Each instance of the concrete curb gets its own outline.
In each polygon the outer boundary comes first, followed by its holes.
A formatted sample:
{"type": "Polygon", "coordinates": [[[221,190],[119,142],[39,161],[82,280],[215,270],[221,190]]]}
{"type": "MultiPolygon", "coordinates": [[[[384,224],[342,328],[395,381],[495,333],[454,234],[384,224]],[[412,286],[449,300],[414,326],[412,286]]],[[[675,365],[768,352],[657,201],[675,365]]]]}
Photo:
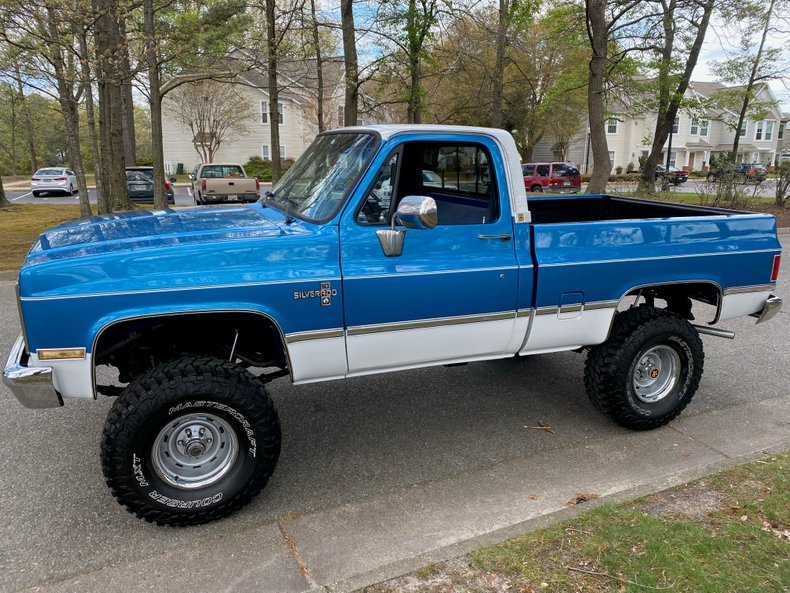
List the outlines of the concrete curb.
{"type": "Polygon", "coordinates": [[[790,445],[790,437],[785,441],[736,457],[717,461],[684,471],[680,473],[578,505],[534,518],[460,542],[426,552],[335,583],[304,590],[302,593],[352,593],[359,589],[399,577],[431,564],[450,560],[474,551],[480,548],[501,543],[518,536],[565,521],[605,504],[626,502],[656,493],[700,479],[722,470],[751,462],[759,459],[767,453],[778,453],[786,450],[790,445]]]}

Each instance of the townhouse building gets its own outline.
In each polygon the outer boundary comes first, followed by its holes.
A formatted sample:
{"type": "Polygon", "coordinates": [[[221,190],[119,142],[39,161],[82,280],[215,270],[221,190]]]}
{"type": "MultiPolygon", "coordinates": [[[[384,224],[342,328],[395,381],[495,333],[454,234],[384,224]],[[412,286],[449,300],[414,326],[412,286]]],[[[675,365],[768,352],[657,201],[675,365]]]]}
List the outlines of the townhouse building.
{"type": "MultiPolygon", "coordinates": [[[[687,170],[703,170],[709,166],[711,159],[731,154],[738,117],[737,113],[726,109],[708,107],[693,112],[681,110],[675,120],[672,132],[664,145],[660,160],[662,164],[666,163],[668,153],[670,165],[687,170]]],[[[763,163],[766,167],[774,165],[781,159],[790,142],[785,140],[785,129],[790,119],[776,104],[775,96],[767,85],[760,85],[754,101],[774,103],[759,120],[747,119],[739,132],[738,162],[763,163]]],[[[609,111],[610,115],[606,122],[606,137],[613,171],[620,167],[625,172],[629,167],[638,168],[641,157],[647,157],[651,148],[657,112],[635,113],[620,106],[609,111]]],[[[582,131],[571,142],[564,155],[558,155],[551,141],[542,141],[534,151],[533,161],[556,160],[561,156],[580,165],[582,171],[591,171],[594,165],[589,143],[588,127],[585,123],[582,131]]],[[[705,106],[719,92],[727,88],[719,83],[703,82],[691,82],[685,98],[705,106]]]]}

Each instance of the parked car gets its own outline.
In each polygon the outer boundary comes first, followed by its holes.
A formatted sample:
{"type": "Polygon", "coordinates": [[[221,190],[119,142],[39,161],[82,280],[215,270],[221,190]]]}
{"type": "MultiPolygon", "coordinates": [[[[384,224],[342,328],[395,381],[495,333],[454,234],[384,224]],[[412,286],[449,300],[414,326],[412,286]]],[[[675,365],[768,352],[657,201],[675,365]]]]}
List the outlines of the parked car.
{"type": "MultiPolygon", "coordinates": [[[[127,167],[126,172],[127,190],[129,198],[134,202],[153,202],[154,194],[153,167],[127,167]]],[[[164,183],[168,203],[175,205],[173,183],[173,179],[166,179],[164,183]]]]}
{"type": "Polygon", "coordinates": [[[656,179],[662,179],[666,178],[671,185],[679,185],[686,182],[688,179],[688,172],[681,170],[674,166],[670,166],[668,170],[664,165],[656,165],[656,179]]]}
{"type": "Polygon", "coordinates": [[[73,171],[67,168],[56,168],[42,168],[37,170],[31,178],[31,190],[34,197],[40,197],[42,193],[51,193],[58,192],[73,195],[77,190],[78,186],[76,177],[73,171]]]}
{"type": "Polygon", "coordinates": [[[256,178],[249,178],[241,165],[237,164],[209,163],[196,165],[189,175],[192,193],[196,205],[201,205],[224,202],[256,202],[260,197],[260,181],[256,178]]]}
{"type": "Polygon", "coordinates": [[[547,191],[569,193],[578,193],[581,189],[581,175],[576,165],[568,162],[553,162],[549,163],[532,163],[522,164],[522,169],[526,190],[533,192],[540,192],[547,191]]]}
{"type": "Polygon", "coordinates": [[[709,171],[706,177],[707,181],[718,181],[728,171],[732,171],[736,181],[761,183],[767,178],[767,172],[765,167],[760,163],[738,163],[733,166],[729,164],[723,166],[719,166],[709,171]]]}

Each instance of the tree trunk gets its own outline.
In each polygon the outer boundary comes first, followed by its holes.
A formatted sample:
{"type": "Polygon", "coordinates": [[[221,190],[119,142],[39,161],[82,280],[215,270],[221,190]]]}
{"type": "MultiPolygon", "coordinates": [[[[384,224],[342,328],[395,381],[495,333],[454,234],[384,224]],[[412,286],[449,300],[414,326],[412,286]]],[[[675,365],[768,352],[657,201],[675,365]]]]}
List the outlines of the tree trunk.
{"type": "Polygon", "coordinates": [[[492,79],[492,103],[490,125],[495,128],[501,127],[502,123],[502,107],[504,91],[504,74],[506,53],[508,44],[508,33],[510,16],[509,11],[509,0],[499,0],[499,18],[496,41],[496,58],[494,71],[492,79]]]}
{"type": "Polygon", "coordinates": [[[11,160],[12,174],[15,178],[18,174],[17,160],[16,153],[16,134],[17,130],[16,115],[16,107],[17,101],[13,97],[14,92],[9,85],[8,90],[10,95],[12,95],[10,103],[10,144],[8,151],[11,160]]]}
{"type": "MultiPolygon", "coordinates": [[[[655,191],[655,171],[658,160],[672,128],[698,59],[706,33],[715,2],[710,0],[703,5],[704,11],[698,26],[694,42],[689,52],[685,68],[677,87],[670,89],[669,72],[673,62],[674,38],[674,30],[672,24],[675,18],[674,12],[676,4],[673,0],[670,5],[670,9],[665,16],[664,23],[665,37],[661,65],[662,69],[659,75],[659,110],[651,150],[643,166],[639,184],[639,190],[644,192],[651,193],[655,191]]],[[[670,156],[668,150],[667,163],[670,156]]]]}
{"type": "Polygon", "coordinates": [[[100,163],[98,140],[95,117],[95,111],[91,73],[91,60],[88,52],[87,33],[84,29],[79,35],[79,40],[82,84],[84,88],[87,127],[94,172],[98,214],[108,214],[111,210],[102,190],[101,177],[99,169],[100,163]]]}
{"type": "Polygon", "coordinates": [[[272,163],[272,183],[276,184],[281,175],[281,161],[279,127],[279,112],[278,108],[279,94],[277,74],[277,45],[275,25],[275,0],[266,0],[267,40],[267,69],[269,104],[269,117],[271,145],[270,152],[272,163]]]}
{"type": "Polygon", "coordinates": [[[127,167],[136,165],[136,144],[134,120],[134,105],[132,91],[132,78],[125,23],[125,18],[120,18],[119,27],[121,45],[119,71],[122,77],[121,94],[121,110],[123,114],[123,139],[124,161],[127,167]]]}
{"type": "Polygon", "coordinates": [[[123,80],[118,68],[118,59],[120,48],[120,38],[117,5],[113,0],[96,0],[96,9],[97,17],[95,26],[96,49],[98,65],[97,69],[100,112],[99,122],[101,145],[101,159],[102,187],[112,210],[130,210],[135,208],[128,196],[124,167],[123,134],[123,117],[121,107],[121,86],[123,80]]]}
{"type": "Polygon", "coordinates": [[[406,30],[408,38],[409,56],[409,67],[410,81],[407,120],[408,123],[421,123],[422,101],[422,90],[420,82],[421,76],[421,47],[417,30],[417,15],[416,0],[409,0],[407,13],[406,30]]]}
{"type": "Polygon", "coordinates": [[[740,136],[740,130],[745,120],[748,107],[751,97],[751,93],[754,87],[765,44],[770,27],[771,17],[775,6],[776,0],[770,0],[770,4],[767,10],[761,40],[758,51],[753,63],[751,72],[744,95],[735,132],[731,157],[732,162],[736,163],[740,136]]]}
{"type": "Polygon", "coordinates": [[[8,200],[5,193],[2,181],[2,177],[0,175],[0,207],[6,207],[11,205],[11,204],[8,200]]]}
{"type": "Polygon", "coordinates": [[[594,164],[593,173],[586,189],[587,194],[604,193],[611,169],[611,164],[605,130],[605,70],[608,54],[608,36],[606,18],[606,0],[587,0],[586,6],[588,35],[591,43],[592,56],[589,63],[588,86],[588,112],[590,135],[594,164]]]}
{"type": "Polygon", "coordinates": [[[358,64],[355,37],[355,30],[352,0],[341,0],[341,14],[345,72],[344,126],[354,126],[358,124],[358,97],[359,81],[358,64]]]}
{"type": "Polygon", "coordinates": [[[325,131],[324,112],[324,93],[323,70],[322,56],[320,44],[320,39],[317,19],[316,14],[315,0],[310,0],[311,15],[312,19],[311,24],[313,40],[315,46],[317,85],[317,120],[319,133],[325,131]]]}
{"type": "Polygon", "coordinates": [[[162,105],[157,41],[155,35],[154,9],[153,0],[143,0],[144,32],[146,40],[146,62],[148,71],[149,87],[149,99],[151,123],[153,167],[154,205],[155,209],[164,209],[168,207],[165,189],[164,157],[162,123],[162,105]]]}
{"type": "Polygon", "coordinates": [[[22,114],[23,124],[27,138],[28,151],[32,172],[33,174],[38,168],[37,158],[31,122],[29,106],[24,91],[24,87],[21,79],[21,75],[18,63],[14,63],[14,69],[17,86],[18,91],[22,108],[22,114]]]}
{"type": "Polygon", "coordinates": [[[60,36],[57,25],[58,20],[53,8],[47,6],[47,26],[49,37],[53,45],[50,49],[50,58],[54,69],[58,90],[58,99],[64,121],[67,143],[66,147],[70,168],[73,169],[78,182],[80,210],[81,217],[92,216],[80,149],[79,134],[79,115],[78,106],[73,94],[73,81],[66,78],[64,59],[59,42],[60,36]]]}

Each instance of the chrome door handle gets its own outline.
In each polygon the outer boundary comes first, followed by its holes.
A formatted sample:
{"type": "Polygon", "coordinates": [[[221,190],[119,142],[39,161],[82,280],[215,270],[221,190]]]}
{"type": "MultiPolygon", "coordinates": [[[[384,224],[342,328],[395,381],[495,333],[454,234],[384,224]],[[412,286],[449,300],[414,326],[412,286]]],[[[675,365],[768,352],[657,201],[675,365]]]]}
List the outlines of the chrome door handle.
{"type": "Polygon", "coordinates": [[[498,239],[506,242],[512,239],[512,234],[478,234],[477,237],[479,239],[498,239]]]}

